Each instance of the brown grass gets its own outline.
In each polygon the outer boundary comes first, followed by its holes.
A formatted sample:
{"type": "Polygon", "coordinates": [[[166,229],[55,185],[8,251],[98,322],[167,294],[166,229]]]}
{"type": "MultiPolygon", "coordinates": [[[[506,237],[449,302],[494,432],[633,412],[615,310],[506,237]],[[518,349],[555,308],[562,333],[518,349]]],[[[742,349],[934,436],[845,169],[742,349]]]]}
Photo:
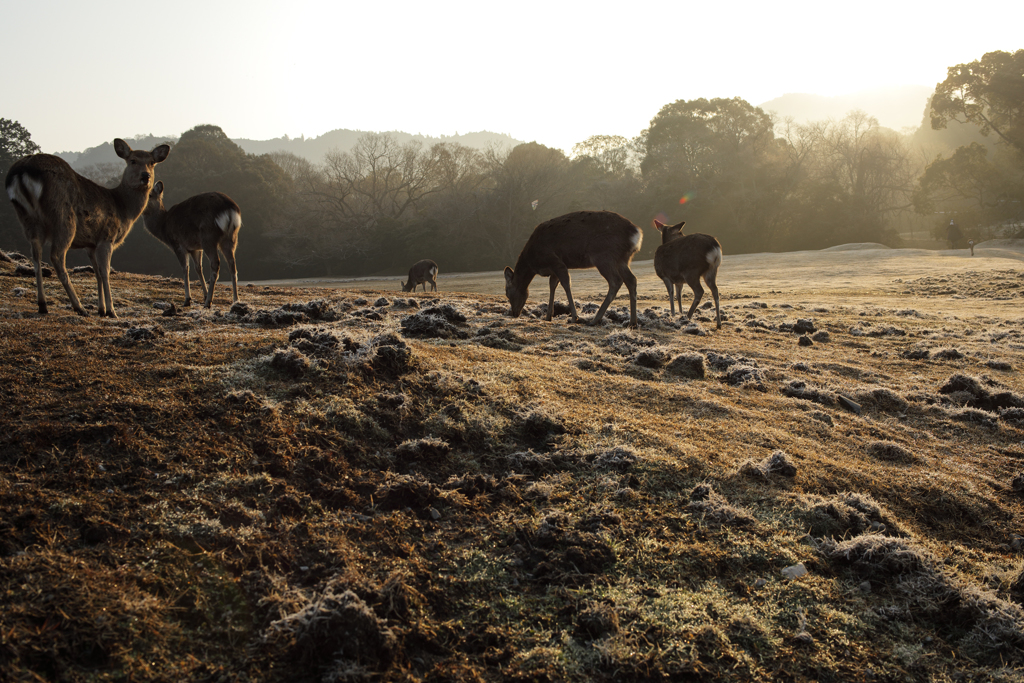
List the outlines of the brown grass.
{"type": "MultiPolygon", "coordinates": [[[[179,280],[126,274],[111,277],[120,320],[77,317],[55,279],[47,279],[51,314],[37,315],[32,281],[0,262],[0,596],[0,679],[16,681],[645,681],[649,680],[826,681],[1012,681],[1024,674],[1024,615],[1021,608],[1024,430],[1021,407],[1024,334],[1017,261],[950,254],[923,263],[906,255],[908,276],[892,277],[897,256],[822,252],[788,257],[819,265],[815,282],[766,269],[722,267],[723,329],[717,333],[707,308],[692,329],[669,317],[661,285],[639,264],[641,329],[626,332],[624,297],[600,328],[508,316],[500,291],[403,295],[397,287],[350,289],[257,285],[242,288],[243,305],[229,308],[222,288],[213,311],[189,309],[164,317],[162,302],[179,302],[179,280]],[[809,572],[791,581],[780,572],[800,562],[809,572]]],[[[573,274],[581,310],[604,294],[573,274]]],[[[526,313],[541,311],[538,287],[526,313]]]]}

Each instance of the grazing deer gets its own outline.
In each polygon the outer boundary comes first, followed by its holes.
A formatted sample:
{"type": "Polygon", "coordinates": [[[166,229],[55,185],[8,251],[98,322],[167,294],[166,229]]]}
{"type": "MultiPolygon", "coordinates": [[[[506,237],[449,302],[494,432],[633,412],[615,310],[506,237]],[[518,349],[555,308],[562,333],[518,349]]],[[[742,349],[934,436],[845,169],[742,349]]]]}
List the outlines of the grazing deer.
{"type": "Polygon", "coordinates": [[[86,249],[96,276],[98,291],[98,311],[100,316],[117,317],[113,307],[109,283],[110,260],[113,252],[124,240],[145,207],[153,181],[154,166],[167,158],[170,148],[167,144],[159,145],[151,151],[133,150],[122,139],[114,139],[114,151],[127,162],[120,184],[112,189],[105,188],[75,172],[68,163],[59,157],[47,154],[36,154],[21,159],[10,168],[4,185],[31,246],[36,275],[37,299],[40,314],[47,314],[47,304],[43,288],[41,259],[44,243],[50,242],[50,260],[77,314],[87,315],[68,276],[65,261],[68,249],[86,249]]]}
{"type": "Polygon", "coordinates": [[[164,187],[162,181],[155,184],[149,194],[149,201],[143,213],[146,230],[166,245],[175,253],[184,272],[185,306],[191,305],[189,258],[194,262],[200,278],[205,308],[211,308],[214,288],[219,276],[220,264],[218,249],[222,252],[231,271],[233,303],[238,301],[237,284],[237,272],[235,256],[238,234],[242,223],[240,209],[231,198],[221,192],[212,192],[196,195],[181,202],[168,209],[164,209],[163,198],[164,187]],[[204,250],[210,259],[212,273],[209,288],[203,278],[202,257],[204,250]]]}
{"type": "Polygon", "coordinates": [[[416,263],[410,268],[408,276],[408,282],[401,282],[403,292],[409,292],[414,291],[419,284],[422,284],[425,293],[427,290],[426,286],[428,281],[432,287],[433,291],[437,291],[436,281],[436,277],[438,273],[438,266],[434,261],[427,259],[416,263]]]}
{"type": "Polygon", "coordinates": [[[522,250],[514,269],[505,267],[506,294],[510,302],[512,317],[519,317],[528,298],[528,287],[536,275],[549,276],[550,294],[546,320],[552,320],[556,287],[560,282],[567,296],[572,321],[577,323],[578,317],[571,291],[569,270],[596,267],[609,284],[608,293],[590,325],[598,325],[624,282],[630,295],[630,328],[637,328],[636,297],[637,281],[629,266],[632,259],[641,247],[642,231],[627,219],[615,213],[606,211],[578,211],[555,218],[538,225],[522,250]]]}
{"type": "Polygon", "coordinates": [[[693,291],[694,298],[686,318],[690,320],[703,295],[703,289],[700,283],[702,277],[711,290],[716,309],[716,327],[721,330],[721,316],[719,295],[716,280],[717,273],[722,261],[722,248],[716,237],[698,233],[684,235],[682,231],[685,221],[670,227],[655,219],[655,226],[662,232],[663,243],[656,251],[654,259],[655,272],[667,287],[671,310],[675,316],[675,303],[679,301],[679,312],[682,313],[681,295],[682,283],[687,283],[693,291]]]}

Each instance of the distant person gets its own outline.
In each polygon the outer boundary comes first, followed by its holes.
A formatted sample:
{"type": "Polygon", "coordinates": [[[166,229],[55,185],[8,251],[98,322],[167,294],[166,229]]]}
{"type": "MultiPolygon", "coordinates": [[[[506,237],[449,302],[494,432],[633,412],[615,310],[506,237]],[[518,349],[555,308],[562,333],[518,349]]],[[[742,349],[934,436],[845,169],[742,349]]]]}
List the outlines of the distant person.
{"type": "Polygon", "coordinates": [[[947,229],[947,238],[950,244],[950,249],[955,249],[957,244],[962,240],[962,234],[958,226],[952,218],[947,229]]]}
{"type": "Polygon", "coordinates": [[[974,256],[974,245],[975,243],[973,239],[970,239],[968,242],[969,248],[970,246],[971,256],[974,256]]]}

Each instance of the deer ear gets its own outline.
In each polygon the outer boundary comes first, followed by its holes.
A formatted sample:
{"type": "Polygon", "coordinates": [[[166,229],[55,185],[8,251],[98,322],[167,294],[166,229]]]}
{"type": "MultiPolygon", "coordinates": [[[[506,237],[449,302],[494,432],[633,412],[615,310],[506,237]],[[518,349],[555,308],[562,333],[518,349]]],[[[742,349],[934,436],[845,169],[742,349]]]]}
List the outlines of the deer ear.
{"type": "Polygon", "coordinates": [[[116,155],[123,159],[127,159],[131,152],[132,151],[129,145],[122,139],[119,138],[114,140],[113,144],[116,155]]]}
{"type": "Polygon", "coordinates": [[[513,280],[514,272],[512,268],[506,266],[504,270],[504,276],[507,284],[511,284],[512,280],[513,280]]]}
{"type": "Polygon", "coordinates": [[[157,181],[153,187],[153,191],[157,194],[162,194],[164,191],[164,186],[162,181],[157,181]]]}
{"type": "Polygon", "coordinates": [[[663,223],[656,219],[654,219],[654,225],[659,231],[663,230],[665,226],[663,223]]]}
{"type": "Polygon", "coordinates": [[[155,159],[156,163],[160,163],[166,159],[170,151],[170,146],[167,144],[163,144],[153,149],[152,153],[155,159]]]}

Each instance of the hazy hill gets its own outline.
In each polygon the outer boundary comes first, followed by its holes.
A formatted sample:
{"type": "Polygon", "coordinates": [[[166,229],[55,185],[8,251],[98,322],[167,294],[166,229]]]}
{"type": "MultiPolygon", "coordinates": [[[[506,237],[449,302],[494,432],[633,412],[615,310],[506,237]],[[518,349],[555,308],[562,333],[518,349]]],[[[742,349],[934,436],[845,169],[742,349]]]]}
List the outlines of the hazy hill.
{"type": "Polygon", "coordinates": [[[890,87],[831,97],[802,93],[790,93],[757,105],[766,111],[775,111],[781,118],[793,117],[799,124],[831,118],[839,120],[852,110],[859,109],[876,118],[881,125],[899,131],[905,128],[916,128],[920,126],[933,89],[927,86],[909,85],[908,86],[890,87]]]}
{"type": "MultiPolygon", "coordinates": [[[[368,132],[359,130],[337,129],[315,138],[290,138],[286,136],[265,141],[244,139],[233,140],[248,153],[262,154],[280,151],[287,151],[318,164],[326,152],[333,149],[348,150],[352,148],[358,139],[368,132]]],[[[508,135],[484,131],[436,137],[413,134],[397,131],[386,132],[401,144],[416,140],[427,146],[442,142],[452,142],[478,149],[487,149],[493,146],[504,147],[513,147],[523,142],[508,135]]]]}
{"type": "MultiPolygon", "coordinates": [[[[290,138],[286,136],[269,140],[232,139],[247,153],[258,155],[284,150],[318,164],[328,150],[335,149],[346,151],[352,148],[358,139],[369,131],[337,129],[315,138],[290,138]]],[[[477,149],[487,149],[491,147],[513,147],[523,142],[508,135],[483,131],[436,137],[412,134],[390,130],[387,134],[393,136],[401,145],[416,139],[427,146],[440,142],[453,142],[477,149]]],[[[114,152],[111,140],[81,152],[63,152],[58,155],[68,161],[76,170],[85,171],[91,167],[114,163],[119,169],[122,164],[114,152]]],[[[176,143],[179,136],[154,136],[150,134],[125,139],[134,148],[150,148],[165,142],[176,143]]]]}

